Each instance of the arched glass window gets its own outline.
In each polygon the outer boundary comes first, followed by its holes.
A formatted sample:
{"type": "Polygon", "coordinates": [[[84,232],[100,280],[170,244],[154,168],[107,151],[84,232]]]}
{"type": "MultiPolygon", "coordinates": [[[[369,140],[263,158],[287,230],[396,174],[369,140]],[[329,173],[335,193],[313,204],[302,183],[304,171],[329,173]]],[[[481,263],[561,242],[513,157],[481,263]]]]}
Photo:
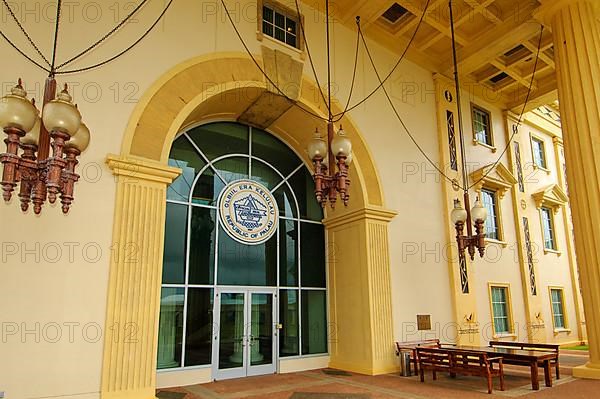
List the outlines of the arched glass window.
{"type": "Polygon", "coordinates": [[[268,287],[276,290],[278,322],[282,327],[278,334],[279,357],[327,353],[325,242],[325,232],[322,223],[323,213],[314,196],[314,182],[308,169],[292,150],[268,132],[236,123],[207,124],[184,132],[173,142],[168,164],[181,168],[183,173],[168,187],[159,335],[158,369],[168,369],[212,364],[213,335],[220,332],[213,320],[216,289],[220,287],[268,287]],[[278,232],[263,244],[246,245],[232,239],[220,226],[217,204],[220,193],[227,184],[240,179],[250,179],[267,187],[276,199],[280,213],[278,232]]]}

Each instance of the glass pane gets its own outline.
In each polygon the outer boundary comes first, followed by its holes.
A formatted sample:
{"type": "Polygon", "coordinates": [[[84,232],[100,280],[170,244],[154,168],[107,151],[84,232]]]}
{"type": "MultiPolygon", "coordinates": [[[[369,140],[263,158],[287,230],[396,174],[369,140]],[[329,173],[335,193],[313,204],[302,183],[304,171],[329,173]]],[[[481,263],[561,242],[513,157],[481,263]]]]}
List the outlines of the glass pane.
{"type": "Polygon", "coordinates": [[[187,218],[188,206],[179,204],[167,203],[166,208],[165,239],[163,262],[162,284],[183,284],[185,276],[186,253],[187,231],[187,218]]]}
{"type": "Polygon", "coordinates": [[[286,43],[291,46],[296,47],[297,47],[296,38],[297,37],[289,33],[287,33],[286,36],[286,43]]]}
{"type": "Polygon", "coordinates": [[[234,240],[219,226],[218,275],[218,284],[233,285],[275,286],[277,277],[277,234],[273,235],[267,242],[257,245],[246,245],[234,240]]]}
{"type": "Polygon", "coordinates": [[[325,291],[306,291],[302,290],[302,354],[306,354],[327,353],[327,337],[326,314],[326,310],[325,291]]]}
{"type": "Polygon", "coordinates": [[[266,161],[277,169],[282,175],[286,177],[302,163],[298,156],[285,144],[269,133],[259,129],[253,128],[252,133],[252,155],[266,161]]]}
{"type": "Polygon", "coordinates": [[[295,35],[296,33],[296,22],[289,18],[286,18],[286,28],[287,32],[292,34],[295,35]]]}
{"type": "Polygon", "coordinates": [[[280,299],[279,307],[280,319],[279,321],[283,327],[279,331],[279,352],[281,357],[299,355],[299,319],[298,296],[298,290],[280,290],[280,299]]]}
{"type": "Polygon", "coordinates": [[[188,134],[209,160],[211,161],[218,157],[228,154],[248,154],[248,127],[240,124],[227,122],[219,122],[200,126],[189,131],[188,134]]]}
{"type": "Polygon", "coordinates": [[[214,280],[214,258],[215,238],[216,216],[216,210],[198,207],[192,207],[192,213],[189,246],[190,244],[189,257],[189,284],[213,284],[214,280]]]}
{"type": "Polygon", "coordinates": [[[552,302],[558,302],[560,299],[560,294],[558,290],[554,289],[551,290],[552,296],[552,302]]]}
{"type": "Polygon", "coordinates": [[[278,205],[280,215],[283,216],[297,218],[298,216],[297,207],[295,202],[291,191],[287,183],[280,186],[273,194],[278,205]]]}
{"type": "Polygon", "coordinates": [[[275,25],[278,27],[283,28],[281,29],[285,28],[285,18],[282,14],[275,12],[275,25]]]}
{"type": "Polygon", "coordinates": [[[204,172],[202,176],[198,180],[195,185],[191,201],[194,203],[213,206],[216,205],[219,193],[224,186],[224,184],[220,178],[214,173],[213,169],[209,167],[204,172]]]}
{"type": "Polygon", "coordinates": [[[275,38],[280,41],[285,42],[285,32],[283,29],[275,28],[275,38]]]}
{"type": "Polygon", "coordinates": [[[213,323],[212,317],[213,307],[213,290],[202,288],[188,288],[187,316],[185,360],[185,366],[204,365],[211,364],[212,355],[213,323]]]}
{"type": "Polygon", "coordinates": [[[219,352],[219,369],[226,369],[239,367],[243,367],[244,333],[244,293],[222,293],[220,300],[220,320],[219,335],[220,339],[219,352]]]}
{"type": "Polygon", "coordinates": [[[250,334],[249,338],[250,352],[250,365],[253,366],[273,363],[273,330],[274,326],[273,315],[273,294],[262,294],[252,293],[251,297],[250,334]]]}
{"type": "Polygon", "coordinates": [[[290,220],[285,220],[281,219],[279,228],[280,240],[279,248],[280,252],[280,286],[298,286],[298,222],[290,220]]]}
{"type": "Polygon", "coordinates": [[[263,7],[263,19],[272,23],[273,21],[273,11],[270,9],[266,7],[263,7]]]}
{"type": "MultiPolygon", "coordinates": [[[[234,157],[230,158],[223,159],[213,164],[214,168],[218,171],[222,178],[228,183],[230,183],[236,180],[244,179],[248,179],[248,165],[249,159],[240,157],[234,157]]],[[[219,192],[222,190],[218,190],[219,192]]]]}
{"type": "Polygon", "coordinates": [[[321,224],[305,223],[300,223],[301,232],[300,236],[301,242],[301,265],[302,287],[317,287],[324,288],[326,283],[325,260],[325,235],[324,228],[321,224]]]}
{"type": "Polygon", "coordinates": [[[319,221],[323,220],[323,212],[322,208],[317,201],[314,192],[314,181],[312,176],[306,167],[303,167],[291,176],[288,181],[297,198],[300,211],[300,217],[304,219],[319,221]]]}
{"type": "Polygon", "coordinates": [[[161,295],[159,323],[157,366],[158,369],[172,368],[181,366],[183,323],[184,288],[162,288],[161,295]]]}
{"type": "Polygon", "coordinates": [[[508,326],[507,319],[503,318],[498,318],[495,323],[496,331],[494,332],[499,333],[505,333],[509,332],[508,326]]]}
{"type": "Polygon", "coordinates": [[[273,37],[274,36],[273,27],[272,25],[266,22],[263,22],[263,33],[271,37],[273,37]]]}
{"type": "Polygon", "coordinates": [[[177,167],[182,169],[182,174],[169,185],[167,192],[167,199],[182,201],[188,201],[190,191],[194,181],[195,177],[205,165],[204,161],[186,137],[182,135],[173,143],[169,157],[169,165],[177,167]]]}
{"type": "Polygon", "coordinates": [[[263,185],[270,190],[276,187],[283,179],[274,169],[262,162],[256,159],[252,159],[252,180],[253,180],[263,185]]]}

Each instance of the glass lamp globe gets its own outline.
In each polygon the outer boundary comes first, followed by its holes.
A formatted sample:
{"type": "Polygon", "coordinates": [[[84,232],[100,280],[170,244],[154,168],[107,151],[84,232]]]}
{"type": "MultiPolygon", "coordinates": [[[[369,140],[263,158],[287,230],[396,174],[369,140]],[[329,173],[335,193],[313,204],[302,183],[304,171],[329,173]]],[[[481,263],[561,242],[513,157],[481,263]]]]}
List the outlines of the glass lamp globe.
{"type": "Polygon", "coordinates": [[[58,95],[56,99],[51,101],[44,106],[42,113],[43,124],[49,132],[55,131],[59,131],[72,137],[79,128],[81,121],[81,115],[75,106],[72,102],[72,98],[67,91],[67,85],[58,95]]]}
{"type": "Polygon", "coordinates": [[[479,220],[484,222],[487,218],[487,210],[482,204],[478,197],[472,208],[471,213],[473,221],[474,222],[479,220]]]}
{"type": "Polygon", "coordinates": [[[331,142],[331,150],[334,156],[348,156],[352,151],[352,144],[350,140],[346,135],[341,127],[337,134],[331,142]]]}
{"type": "Polygon", "coordinates": [[[451,213],[451,219],[453,224],[460,222],[464,223],[467,219],[467,212],[463,207],[460,201],[461,200],[456,199],[455,201],[454,199],[454,208],[451,213]]]}
{"type": "Polygon", "coordinates": [[[87,126],[82,122],[79,128],[75,134],[71,136],[70,140],[65,143],[65,148],[74,148],[82,152],[88,147],[90,140],[90,132],[87,126]]]}
{"type": "Polygon", "coordinates": [[[20,143],[24,145],[33,145],[38,146],[41,126],[41,119],[39,116],[35,118],[37,119],[36,120],[33,128],[29,131],[20,139],[20,143]]]}
{"type": "Polygon", "coordinates": [[[352,163],[353,159],[353,152],[350,152],[347,156],[345,162],[346,165],[348,166],[352,163]]]}
{"type": "Polygon", "coordinates": [[[324,140],[320,136],[318,130],[316,130],[312,138],[307,147],[308,154],[311,160],[316,160],[314,159],[320,158],[323,160],[327,158],[327,145],[324,140]]]}
{"type": "Polygon", "coordinates": [[[6,95],[0,99],[0,128],[4,129],[10,127],[19,129],[26,132],[30,131],[33,127],[36,121],[38,111],[35,107],[26,97],[27,93],[23,88],[20,79],[15,87],[11,89],[11,93],[6,95]]]}

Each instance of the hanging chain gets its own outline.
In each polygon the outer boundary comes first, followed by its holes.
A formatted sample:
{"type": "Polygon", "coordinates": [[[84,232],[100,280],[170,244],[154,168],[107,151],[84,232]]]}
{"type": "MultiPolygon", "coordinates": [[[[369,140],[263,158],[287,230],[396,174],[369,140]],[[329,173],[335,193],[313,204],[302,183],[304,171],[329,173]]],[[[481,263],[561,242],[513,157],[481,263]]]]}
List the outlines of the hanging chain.
{"type": "Polygon", "coordinates": [[[48,60],[39,49],[37,46],[23,27],[17,18],[10,6],[6,0],[2,0],[6,8],[8,9],[9,13],[14,21],[20,29],[21,31],[27,39],[28,41],[38,54],[45,62],[49,66],[51,66],[51,64],[48,60]]]}

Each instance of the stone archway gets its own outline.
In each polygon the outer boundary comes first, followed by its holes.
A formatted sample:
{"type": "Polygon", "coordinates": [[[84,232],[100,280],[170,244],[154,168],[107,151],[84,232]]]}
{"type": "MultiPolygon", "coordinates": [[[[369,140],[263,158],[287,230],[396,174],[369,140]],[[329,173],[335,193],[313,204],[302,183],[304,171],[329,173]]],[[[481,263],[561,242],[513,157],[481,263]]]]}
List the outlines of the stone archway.
{"type": "MultiPolygon", "coordinates": [[[[145,94],[133,112],[126,130],[120,155],[108,155],[107,163],[117,177],[117,189],[113,241],[119,249],[111,260],[107,308],[106,331],[116,326],[129,327],[133,340],[106,334],[103,361],[101,393],[103,398],[154,398],[159,307],[167,186],[180,173],[179,169],[167,166],[169,152],[175,135],[188,125],[217,120],[248,120],[260,113],[257,104],[268,102],[268,107],[279,111],[273,121],[255,120],[288,144],[308,164],[304,146],[319,121],[270,91],[265,79],[248,56],[236,53],[220,53],[196,58],[176,66],[160,78],[145,94]]],[[[347,208],[329,211],[325,220],[329,245],[328,264],[330,339],[330,366],[368,374],[375,374],[393,371],[396,367],[394,361],[389,257],[387,225],[396,213],[383,208],[383,193],[375,164],[364,139],[350,118],[346,116],[342,119],[344,129],[353,141],[355,161],[351,170],[351,205],[347,208]]],[[[324,115],[316,87],[300,74],[292,98],[313,113],[324,115]]]]}

